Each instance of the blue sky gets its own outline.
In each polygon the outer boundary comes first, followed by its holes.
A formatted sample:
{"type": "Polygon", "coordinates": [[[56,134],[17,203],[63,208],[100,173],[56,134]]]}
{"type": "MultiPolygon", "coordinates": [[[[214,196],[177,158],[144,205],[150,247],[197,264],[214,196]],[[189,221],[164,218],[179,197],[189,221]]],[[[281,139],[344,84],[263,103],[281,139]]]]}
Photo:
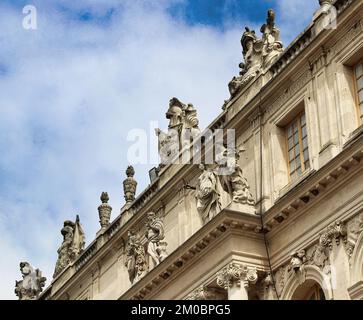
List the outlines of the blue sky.
{"type": "MultiPolygon", "coordinates": [[[[87,244],[92,241],[99,226],[97,209],[101,192],[108,191],[113,209],[112,217],[116,218],[123,203],[122,182],[127,165],[128,133],[137,127],[150,132],[150,121],[158,121],[161,129],[167,125],[165,114],[169,99],[174,96],[197,107],[202,128],[220,113],[223,101],[229,97],[227,84],[233,76],[239,74],[238,65],[242,58],[240,43],[241,34],[246,24],[258,32],[266,17],[266,10],[271,7],[277,11],[277,21],[285,47],[310,23],[312,15],[318,6],[318,0],[239,0],[189,0],[132,0],[37,0],[28,1],[0,0],[0,256],[0,271],[6,275],[0,284],[0,298],[16,298],[13,293],[14,280],[20,278],[18,264],[25,259],[44,271],[49,285],[57,257],[56,251],[62,240],[60,233],[63,221],[79,214],[86,233],[87,244]],[[22,9],[25,4],[35,5],[38,13],[38,30],[22,29],[22,9]]],[[[139,193],[148,185],[148,171],[153,165],[136,165],[136,177],[139,182],[139,193]]]]}

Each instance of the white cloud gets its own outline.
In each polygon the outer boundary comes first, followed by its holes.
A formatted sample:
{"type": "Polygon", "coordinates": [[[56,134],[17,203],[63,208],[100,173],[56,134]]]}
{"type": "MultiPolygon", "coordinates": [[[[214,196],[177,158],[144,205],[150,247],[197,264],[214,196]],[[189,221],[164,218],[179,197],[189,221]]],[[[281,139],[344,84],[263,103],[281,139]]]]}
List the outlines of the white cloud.
{"type": "MultiPolygon", "coordinates": [[[[21,28],[21,9],[0,4],[0,70],[4,70],[0,75],[0,233],[1,273],[5,274],[0,287],[0,299],[13,298],[14,280],[20,278],[19,261],[26,260],[42,270],[50,283],[57,255],[56,251],[61,241],[60,229],[64,220],[73,218],[79,213],[89,244],[99,227],[97,208],[101,191],[109,191],[114,218],[123,203],[122,182],[127,164],[126,153],[128,145],[126,139],[128,131],[134,128],[142,128],[149,131],[149,121],[159,121],[161,125],[166,126],[165,113],[170,97],[175,96],[186,102],[192,102],[198,109],[203,128],[219,113],[223,100],[228,97],[227,82],[237,73],[241,55],[240,40],[241,30],[231,26],[222,32],[210,27],[200,25],[192,27],[168,15],[166,10],[171,1],[123,2],[121,9],[118,0],[78,1],[56,1],[66,9],[63,13],[54,10],[54,1],[37,3],[39,23],[37,31],[27,31],[21,28]],[[111,8],[115,9],[111,20],[107,22],[86,23],[68,18],[69,11],[84,9],[90,10],[95,18],[102,18],[111,8]]],[[[136,166],[140,192],[147,184],[150,166],[136,166]]],[[[282,35],[291,25],[289,14],[295,14],[288,2],[283,0],[280,7],[288,10],[282,20],[282,35]]]]}

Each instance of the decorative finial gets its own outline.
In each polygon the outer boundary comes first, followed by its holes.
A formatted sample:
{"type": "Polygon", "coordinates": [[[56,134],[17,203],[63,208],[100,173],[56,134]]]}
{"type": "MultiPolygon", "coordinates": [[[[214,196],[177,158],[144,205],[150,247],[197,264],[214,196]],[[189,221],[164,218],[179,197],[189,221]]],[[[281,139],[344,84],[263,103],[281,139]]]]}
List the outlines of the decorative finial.
{"type": "Polygon", "coordinates": [[[108,203],[109,199],[108,193],[106,192],[102,192],[100,199],[102,202],[102,204],[98,207],[100,223],[102,229],[106,229],[109,224],[110,224],[110,220],[112,208],[108,203]]]}
{"type": "Polygon", "coordinates": [[[20,262],[20,270],[22,274],[23,280],[17,281],[15,283],[15,293],[19,298],[19,300],[33,300],[37,299],[39,295],[42,291],[45,284],[46,278],[42,277],[42,273],[39,269],[35,269],[27,262],[20,262]]]}
{"type": "Polygon", "coordinates": [[[101,199],[102,203],[108,203],[109,199],[108,193],[106,192],[102,192],[101,196],[100,197],[100,201],[101,199]]]}
{"type": "Polygon", "coordinates": [[[135,171],[133,167],[129,165],[126,171],[127,178],[125,179],[123,183],[124,191],[124,197],[126,201],[126,205],[130,205],[135,199],[137,184],[136,180],[134,179],[135,171]]]}

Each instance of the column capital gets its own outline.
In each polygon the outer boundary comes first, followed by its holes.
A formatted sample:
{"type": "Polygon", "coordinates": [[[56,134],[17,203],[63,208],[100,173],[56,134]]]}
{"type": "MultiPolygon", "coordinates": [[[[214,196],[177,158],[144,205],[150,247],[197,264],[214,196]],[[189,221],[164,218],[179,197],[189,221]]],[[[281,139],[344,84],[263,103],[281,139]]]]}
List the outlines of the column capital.
{"type": "Polygon", "coordinates": [[[217,273],[217,284],[221,287],[227,290],[229,288],[235,285],[240,286],[242,285],[247,288],[251,284],[255,284],[258,278],[257,271],[256,267],[247,266],[239,263],[230,263],[217,273]]]}

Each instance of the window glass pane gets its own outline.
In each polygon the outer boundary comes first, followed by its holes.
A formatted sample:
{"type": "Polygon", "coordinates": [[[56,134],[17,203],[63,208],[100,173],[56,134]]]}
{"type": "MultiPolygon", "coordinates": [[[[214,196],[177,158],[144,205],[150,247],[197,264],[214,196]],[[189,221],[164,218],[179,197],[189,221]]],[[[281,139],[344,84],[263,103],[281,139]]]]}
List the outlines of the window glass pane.
{"type": "Polygon", "coordinates": [[[299,136],[297,132],[294,136],[294,143],[295,145],[299,143],[299,136]]]}
{"type": "Polygon", "coordinates": [[[363,91],[362,89],[359,93],[359,102],[361,102],[362,104],[363,100],[363,91]]]}
{"type": "Polygon", "coordinates": [[[363,114],[363,103],[361,103],[360,105],[360,109],[362,116],[363,114]]]}
{"type": "Polygon", "coordinates": [[[356,76],[357,78],[363,75],[363,63],[360,63],[356,68],[356,76]]]}
{"type": "Polygon", "coordinates": [[[303,126],[302,129],[302,136],[303,138],[307,136],[307,133],[306,126],[303,126]]]}
{"type": "Polygon", "coordinates": [[[309,158],[309,153],[307,148],[304,152],[304,161],[307,161],[309,158]]]}
{"type": "Polygon", "coordinates": [[[300,154],[300,148],[298,144],[295,148],[295,154],[297,158],[300,154]]]}
{"type": "Polygon", "coordinates": [[[363,89],[363,77],[359,78],[357,82],[358,90],[363,89]]]}
{"type": "Polygon", "coordinates": [[[295,163],[296,162],[292,161],[290,163],[290,172],[293,172],[295,169],[295,163]]]}
{"type": "Polygon", "coordinates": [[[288,147],[290,151],[292,149],[294,145],[293,140],[293,138],[291,137],[288,142],[288,147]]]}
{"type": "Polygon", "coordinates": [[[290,162],[293,158],[294,160],[295,155],[294,154],[294,150],[290,150],[289,153],[289,160],[290,162]]]}
{"type": "Polygon", "coordinates": [[[307,137],[305,137],[302,142],[303,144],[303,149],[306,149],[308,146],[308,142],[307,137]]]}
{"type": "Polygon", "coordinates": [[[287,130],[288,134],[288,138],[290,138],[292,135],[292,128],[290,125],[288,128],[288,132],[287,130]]]}

